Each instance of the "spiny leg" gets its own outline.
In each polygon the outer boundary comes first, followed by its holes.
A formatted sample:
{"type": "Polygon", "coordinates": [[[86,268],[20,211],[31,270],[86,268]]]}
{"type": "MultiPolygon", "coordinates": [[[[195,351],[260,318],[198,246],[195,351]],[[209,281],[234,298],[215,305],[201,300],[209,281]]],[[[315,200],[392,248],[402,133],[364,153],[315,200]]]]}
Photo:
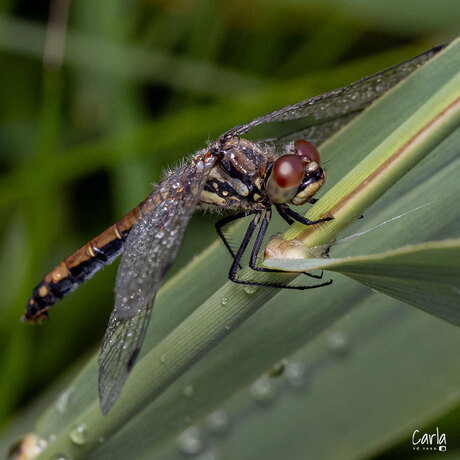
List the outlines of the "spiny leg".
{"type": "MultiPolygon", "coordinates": [[[[234,221],[247,216],[246,212],[241,212],[236,214],[224,217],[215,223],[215,227],[218,234],[233,259],[235,259],[235,254],[233,250],[227,240],[222,230],[224,226],[234,221]]],[[[242,268],[240,264],[239,268],[242,268]]]]}
{"type": "Polygon", "coordinates": [[[257,236],[251,254],[249,262],[249,267],[253,270],[261,272],[286,272],[282,270],[273,269],[269,269],[262,267],[257,267],[257,258],[261,248],[262,243],[269,225],[271,218],[271,209],[266,211],[263,219],[257,236]]]}
{"type": "Polygon", "coordinates": [[[313,225],[325,222],[334,219],[333,217],[328,217],[320,219],[313,221],[306,218],[294,211],[288,206],[284,204],[276,205],[276,207],[281,216],[285,215],[294,220],[305,225],[313,225]]]}
{"type": "Polygon", "coordinates": [[[281,205],[276,204],[275,206],[279,214],[288,224],[288,225],[292,225],[295,221],[290,217],[288,216],[281,205]]]}
{"type": "MultiPolygon", "coordinates": [[[[271,210],[266,212],[253,249],[251,253],[251,257],[249,265],[252,270],[263,272],[283,272],[282,270],[268,269],[261,267],[257,267],[256,264],[257,257],[260,251],[261,245],[271,218],[271,210]]],[[[222,232],[222,228],[226,225],[240,218],[247,217],[246,213],[242,212],[219,220],[215,225],[218,234],[222,240],[234,260],[236,255],[222,232]]],[[[301,272],[304,274],[315,279],[322,279],[322,275],[314,275],[307,272],[301,272]]],[[[285,219],[290,225],[294,222],[293,220],[288,217],[285,219]]],[[[242,266],[239,263],[238,268],[242,270],[242,266]]]]}
{"type": "MultiPolygon", "coordinates": [[[[257,213],[249,225],[238,250],[235,256],[234,256],[232,264],[229,271],[229,279],[234,282],[240,284],[249,284],[236,279],[236,275],[239,267],[241,268],[240,262],[245,251],[253,234],[255,229],[259,222],[260,217],[260,213],[257,213]]],[[[233,253],[233,249],[229,248],[230,252],[233,253]]]]}
{"type": "MultiPolygon", "coordinates": [[[[272,287],[279,288],[303,290],[326,286],[332,284],[332,279],[327,282],[315,285],[305,286],[291,286],[279,283],[260,282],[240,280],[236,278],[238,268],[256,227],[258,226],[260,218],[260,213],[257,213],[249,225],[242,242],[237,252],[229,272],[229,279],[237,284],[272,287]]],[[[271,211],[266,211],[262,225],[258,235],[256,243],[258,247],[257,251],[252,251],[256,257],[267,229],[270,218],[271,211]],[[269,215],[267,218],[267,212],[269,215]]],[[[275,270],[267,270],[268,271],[277,271],[275,270]]]]}
{"type": "Polygon", "coordinates": [[[271,210],[267,210],[262,221],[257,237],[252,250],[249,262],[249,267],[253,270],[261,272],[280,272],[283,270],[273,270],[262,267],[257,267],[257,257],[260,251],[263,240],[265,235],[268,228],[269,223],[271,219],[271,210]]]}

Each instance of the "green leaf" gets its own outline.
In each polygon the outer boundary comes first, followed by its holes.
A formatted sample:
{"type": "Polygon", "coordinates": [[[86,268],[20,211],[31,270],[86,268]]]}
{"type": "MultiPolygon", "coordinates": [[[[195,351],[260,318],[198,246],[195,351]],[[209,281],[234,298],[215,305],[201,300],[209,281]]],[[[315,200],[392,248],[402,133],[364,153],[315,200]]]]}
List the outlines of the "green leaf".
{"type": "Polygon", "coordinates": [[[426,243],[405,247],[375,255],[328,259],[301,259],[269,260],[265,265],[278,269],[301,272],[322,269],[335,271],[348,276],[378,291],[417,307],[460,326],[460,288],[459,284],[460,264],[460,239],[426,243]]]}
{"type": "MultiPolygon", "coordinates": [[[[447,411],[460,407],[460,368],[457,350],[460,345],[460,335],[456,328],[416,309],[406,308],[400,302],[362,287],[352,299],[347,288],[342,291],[343,299],[353,304],[352,310],[311,340],[309,330],[319,319],[319,308],[310,317],[310,325],[305,319],[306,314],[293,307],[309,339],[282,363],[284,371],[280,377],[273,377],[273,372],[267,372],[249,386],[215,408],[218,412],[212,412],[165,446],[145,451],[143,458],[174,459],[195,445],[201,445],[202,455],[213,453],[220,458],[276,459],[285,458],[344,459],[373,458],[397,441],[402,443],[402,458],[410,457],[413,452],[411,438],[415,429],[432,433],[423,427],[447,411]],[[217,425],[215,419],[226,421],[217,425]]],[[[459,437],[454,428],[441,421],[436,423],[441,433],[446,433],[448,452],[459,437]]],[[[213,392],[211,384],[203,388],[201,379],[196,384],[195,404],[206,403],[200,394],[202,390],[213,392]]],[[[283,332],[281,321],[277,341],[297,339],[297,330],[283,332]]],[[[264,323],[259,329],[252,320],[253,331],[262,339],[264,323]]],[[[340,292],[331,293],[337,303],[341,300],[340,292]]],[[[277,314],[274,301],[269,314],[277,314]]],[[[305,311],[315,306],[309,303],[302,306],[305,311]]],[[[223,384],[222,379],[213,382],[216,387],[223,384]]],[[[229,345],[238,346],[239,337],[229,345]]],[[[225,373],[226,366],[222,363],[219,370],[225,373]]],[[[256,345],[255,355],[263,355],[256,345]]],[[[147,428],[139,436],[149,436],[147,428]]],[[[274,347],[268,345],[267,352],[274,352],[274,347]]],[[[147,427],[151,422],[146,418],[142,420],[147,427]]],[[[240,345],[254,345],[255,340],[240,345]]],[[[269,327],[266,336],[275,331],[269,327]]],[[[119,441],[115,447],[122,448],[119,441]]],[[[155,417],[153,410],[149,415],[155,417]]]]}

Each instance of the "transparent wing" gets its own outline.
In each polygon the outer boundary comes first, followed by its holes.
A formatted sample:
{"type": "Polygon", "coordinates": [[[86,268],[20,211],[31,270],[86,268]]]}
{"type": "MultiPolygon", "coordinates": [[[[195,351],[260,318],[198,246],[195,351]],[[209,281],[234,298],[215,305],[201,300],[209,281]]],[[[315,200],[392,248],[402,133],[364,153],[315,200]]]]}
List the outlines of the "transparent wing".
{"type": "Polygon", "coordinates": [[[99,394],[102,412],[107,413],[118,397],[139,353],[145,334],[156,294],[163,278],[175,259],[188,222],[197,204],[201,192],[214,162],[214,157],[199,154],[188,163],[172,172],[155,189],[149,197],[141,206],[138,220],[133,226],[126,241],[123,255],[119,266],[115,288],[115,305],[103,340],[101,352],[99,356],[99,394]]]}
{"type": "Polygon", "coordinates": [[[298,120],[296,129],[290,133],[277,138],[267,139],[271,141],[282,141],[283,143],[296,138],[306,138],[319,145],[334,133],[349,122],[374,100],[378,98],[439,52],[443,47],[435,48],[409,60],[371,76],[362,79],[343,88],[334,90],[282,108],[231,129],[223,136],[236,135],[243,135],[256,126],[268,123],[298,120]]]}

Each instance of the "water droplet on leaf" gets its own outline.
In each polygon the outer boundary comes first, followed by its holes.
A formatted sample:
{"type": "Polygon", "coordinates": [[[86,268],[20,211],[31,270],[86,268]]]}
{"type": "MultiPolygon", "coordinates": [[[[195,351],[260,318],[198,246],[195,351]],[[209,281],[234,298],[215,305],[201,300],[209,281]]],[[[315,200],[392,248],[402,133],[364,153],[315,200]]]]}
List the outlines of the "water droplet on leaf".
{"type": "Polygon", "coordinates": [[[348,352],[348,339],[345,332],[337,330],[329,333],[327,337],[327,344],[329,349],[333,352],[337,354],[343,355],[348,352]]]}
{"type": "Polygon", "coordinates": [[[275,364],[272,368],[269,373],[270,377],[277,377],[281,376],[284,372],[287,365],[288,365],[288,361],[285,359],[284,359],[279,362],[275,364]]]}
{"type": "Polygon", "coordinates": [[[70,398],[71,394],[75,391],[75,387],[69,387],[68,389],[61,394],[58,398],[55,403],[55,407],[56,411],[60,414],[64,414],[66,412],[70,398]]]}
{"type": "Polygon", "coordinates": [[[217,433],[222,433],[226,431],[228,427],[229,423],[229,418],[227,413],[223,410],[216,410],[209,415],[206,420],[206,424],[210,431],[217,433]]]}
{"type": "Polygon", "coordinates": [[[192,426],[187,429],[178,436],[175,444],[179,451],[185,454],[192,455],[197,454],[203,450],[204,445],[199,428],[196,426],[192,426]]]}
{"type": "Polygon", "coordinates": [[[85,424],[80,424],[73,428],[70,433],[69,436],[72,442],[73,442],[78,445],[84,445],[88,440],[88,433],[87,428],[85,424]]]}
{"type": "Polygon", "coordinates": [[[248,294],[251,295],[255,293],[256,292],[258,287],[257,286],[247,285],[244,287],[244,291],[248,294]]]}
{"type": "Polygon", "coordinates": [[[304,364],[299,362],[292,362],[287,365],[285,371],[286,377],[290,384],[294,386],[300,386],[305,382],[306,378],[306,368],[304,364]]]}
{"type": "Polygon", "coordinates": [[[275,391],[273,385],[268,376],[263,376],[256,381],[250,388],[249,392],[251,396],[257,401],[263,403],[269,402],[273,400],[275,396],[275,391]]]}

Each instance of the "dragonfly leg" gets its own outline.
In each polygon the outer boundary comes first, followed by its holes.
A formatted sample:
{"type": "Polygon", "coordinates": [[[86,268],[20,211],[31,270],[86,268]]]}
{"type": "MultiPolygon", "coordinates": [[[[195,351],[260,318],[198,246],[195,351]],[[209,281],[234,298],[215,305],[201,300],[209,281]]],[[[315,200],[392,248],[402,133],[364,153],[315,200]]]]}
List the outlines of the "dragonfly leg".
{"type": "Polygon", "coordinates": [[[335,219],[332,217],[328,217],[320,219],[313,221],[306,218],[294,211],[288,206],[284,204],[276,205],[276,207],[281,216],[286,215],[295,221],[296,221],[305,225],[312,225],[321,223],[335,219]]]}
{"type": "MultiPolygon", "coordinates": [[[[304,286],[290,286],[285,284],[279,283],[260,282],[241,280],[237,279],[237,272],[242,258],[246,250],[256,228],[259,224],[260,218],[260,213],[257,213],[251,222],[248,228],[241,244],[236,254],[229,272],[229,279],[238,284],[257,286],[261,286],[290,289],[303,290],[326,286],[332,284],[332,280],[320,284],[304,286]]],[[[271,211],[266,211],[266,212],[257,237],[256,242],[251,254],[251,258],[255,265],[255,260],[259,251],[271,217],[271,211]]],[[[265,271],[272,272],[278,270],[261,269],[260,271],[265,271]]]]}
{"type": "Polygon", "coordinates": [[[273,270],[262,267],[257,267],[257,257],[260,251],[262,243],[268,227],[269,223],[271,219],[271,210],[267,210],[262,221],[257,237],[252,250],[249,262],[249,267],[253,270],[261,272],[282,272],[279,270],[273,269],[273,270]]]}
{"type": "MultiPolygon", "coordinates": [[[[252,251],[249,263],[250,268],[256,271],[263,272],[286,272],[282,270],[272,269],[257,266],[257,258],[261,248],[262,243],[268,227],[271,217],[271,210],[266,211],[266,212],[263,220],[252,251]]],[[[317,279],[322,279],[323,275],[323,270],[320,275],[314,275],[308,272],[300,272],[312,278],[317,279]]]]}
{"type": "MultiPolygon", "coordinates": [[[[235,259],[235,254],[233,250],[227,240],[222,230],[224,226],[238,219],[246,217],[246,212],[241,212],[236,214],[225,217],[216,222],[215,227],[218,234],[233,259],[235,259]]],[[[240,264],[238,268],[242,268],[240,264]]]]}
{"type": "Polygon", "coordinates": [[[277,210],[279,214],[288,224],[288,225],[292,225],[295,221],[290,217],[287,214],[284,209],[281,205],[275,205],[277,210]]]}

